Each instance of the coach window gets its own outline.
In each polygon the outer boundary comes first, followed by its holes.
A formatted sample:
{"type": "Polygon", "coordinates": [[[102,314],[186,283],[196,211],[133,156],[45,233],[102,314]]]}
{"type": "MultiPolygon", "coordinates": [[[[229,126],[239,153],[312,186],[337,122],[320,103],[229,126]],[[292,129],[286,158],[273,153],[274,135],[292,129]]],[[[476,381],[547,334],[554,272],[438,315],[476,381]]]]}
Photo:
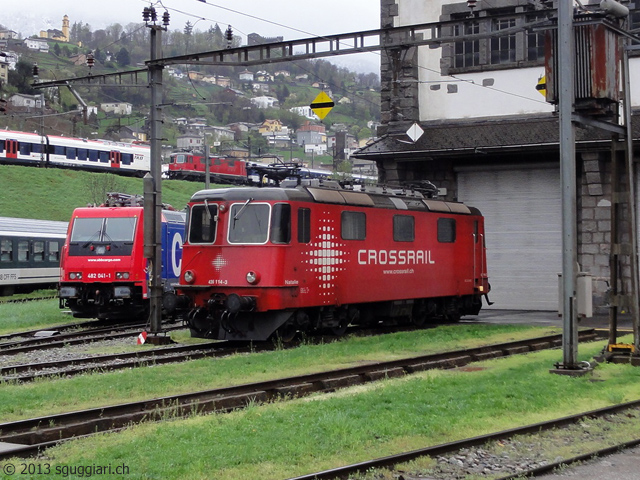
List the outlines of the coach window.
{"type": "Polygon", "coordinates": [[[415,217],[408,215],[394,215],[393,220],[393,237],[394,241],[403,242],[411,242],[415,240],[415,217]]]}
{"type": "Polygon", "coordinates": [[[341,218],[341,238],[345,240],[364,240],[366,236],[366,214],[363,212],[357,212],[343,211],[341,218]]]}
{"type": "Polygon", "coordinates": [[[311,210],[307,208],[298,208],[298,243],[309,243],[311,239],[311,230],[310,226],[311,214],[311,210]]]}
{"type": "Polygon", "coordinates": [[[94,150],[89,150],[89,161],[98,161],[98,151],[94,150]]]}
{"type": "Polygon", "coordinates": [[[290,204],[282,203],[273,204],[271,220],[271,233],[270,238],[272,243],[283,244],[288,244],[291,240],[291,208],[290,204]]]}
{"type": "Polygon", "coordinates": [[[58,262],[60,258],[60,246],[59,242],[55,241],[49,241],[48,244],[48,261],[51,262],[58,262]]]}
{"type": "Polygon", "coordinates": [[[44,262],[45,258],[45,245],[44,241],[34,241],[33,244],[33,258],[34,262],[44,262]]]}
{"type": "Polygon", "coordinates": [[[229,243],[238,244],[265,244],[268,238],[269,221],[270,205],[262,203],[258,204],[252,204],[250,199],[245,202],[233,204],[230,210],[229,219],[229,243]]]}
{"type": "Polygon", "coordinates": [[[78,161],[79,160],[87,160],[88,156],[88,152],[87,149],[78,149],[77,154],[78,161]]]}
{"type": "Polygon", "coordinates": [[[67,147],[66,152],[66,158],[69,159],[76,159],[76,150],[75,148],[67,147]]]}
{"type": "Polygon", "coordinates": [[[131,165],[133,162],[133,155],[128,153],[122,153],[121,156],[121,163],[125,165],[131,165]]]}
{"type": "Polygon", "coordinates": [[[64,156],[65,154],[65,147],[57,145],[56,145],[54,146],[53,147],[53,152],[55,155],[59,155],[64,156]]]}
{"type": "Polygon", "coordinates": [[[20,141],[19,149],[19,153],[22,155],[28,155],[31,153],[31,149],[32,145],[31,143],[21,142],[20,141]]]}
{"type": "Polygon", "coordinates": [[[456,220],[451,218],[439,218],[437,225],[437,236],[438,242],[443,243],[454,243],[456,240],[456,220]]]}
{"type": "Polygon", "coordinates": [[[217,204],[205,204],[203,205],[196,205],[192,207],[190,214],[189,242],[194,244],[205,243],[214,243],[216,235],[217,217],[217,204]]]}
{"type": "Polygon", "coordinates": [[[18,256],[17,260],[20,262],[27,262],[29,259],[29,242],[25,240],[18,242],[18,256]]]}
{"type": "Polygon", "coordinates": [[[10,262],[13,260],[12,247],[12,239],[2,239],[0,242],[0,262],[10,262]]]}
{"type": "Polygon", "coordinates": [[[100,162],[107,163],[110,161],[109,154],[109,152],[104,151],[100,151],[99,154],[99,158],[100,162]]]}

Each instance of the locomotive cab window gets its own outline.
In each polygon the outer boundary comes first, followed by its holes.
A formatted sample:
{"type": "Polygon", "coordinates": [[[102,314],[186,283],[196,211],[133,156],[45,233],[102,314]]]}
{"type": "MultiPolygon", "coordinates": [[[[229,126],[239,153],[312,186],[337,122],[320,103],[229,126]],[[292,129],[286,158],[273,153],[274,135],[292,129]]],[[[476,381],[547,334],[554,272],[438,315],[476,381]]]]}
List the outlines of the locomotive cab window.
{"type": "Polygon", "coordinates": [[[449,218],[439,218],[437,224],[437,236],[438,242],[443,243],[455,243],[456,239],[456,220],[449,218]]]}
{"type": "Polygon", "coordinates": [[[366,236],[366,214],[363,212],[357,212],[343,211],[341,217],[341,237],[345,240],[364,240],[366,236]]]}
{"type": "Polygon", "coordinates": [[[214,243],[216,237],[217,217],[217,210],[218,208],[216,204],[206,204],[204,205],[195,205],[191,210],[190,217],[189,242],[194,244],[203,243],[214,243]]]}
{"type": "Polygon", "coordinates": [[[270,212],[270,205],[262,203],[258,204],[252,203],[250,199],[243,203],[232,204],[229,215],[229,222],[228,242],[234,244],[263,244],[267,242],[268,236],[270,212]]]}
{"type": "Polygon", "coordinates": [[[288,244],[291,240],[291,205],[283,203],[279,203],[274,205],[273,206],[271,220],[271,233],[270,238],[272,243],[283,244],[288,244]]]}
{"type": "Polygon", "coordinates": [[[415,217],[408,215],[394,215],[393,220],[393,235],[394,241],[403,242],[411,242],[415,240],[415,217]]]}
{"type": "Polygon", "coordinates": [[[309,243],[311,239],[311,230],[310,226],[311,214],[311,210],[307,208],[299,208],[298,211],[298,243],[309,243]]]}

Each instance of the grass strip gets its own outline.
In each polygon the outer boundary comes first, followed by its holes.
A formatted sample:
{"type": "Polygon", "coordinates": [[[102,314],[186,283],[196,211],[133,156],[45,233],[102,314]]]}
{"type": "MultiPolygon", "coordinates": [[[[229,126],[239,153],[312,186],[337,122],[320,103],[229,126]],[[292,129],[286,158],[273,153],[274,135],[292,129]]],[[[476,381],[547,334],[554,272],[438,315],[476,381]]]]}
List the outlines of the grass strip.
{"type": "Polygon", "coordinates": [[[315,345],[309,344],[294,349],[250,354],[241,354],[219,359],[207,358],[184,363],[150,366],[95,375],[83,375],[70,378],[39,379],[30,384],[19,384],[9,381],[0,384],[0,421],[8,421],[163,396],[311,373],[357,365],[363,362],[375,362],[509,341],[559,332],[557,328],[510,325],[484,325],[464,324],[439,327],[427,330],[391,334],[373,337],[347,337],[340,341],[315,345]]]}
{"type": "MultiPolygon", "coordinates": [[[[559,351],[543,351],[512,358],[491,360],[477,364],[485,369],[471,372],[462,370],[432,371],[345,390],[333,394],[251,407],[226,415],[216,414],[157,424],[143,424],[117,434],[106,434],[65,444],[48,451],[45,462],[54,465],[125,465],[129,468],[128,479],[164,478],[233,480],[242,479],[281,479],[331,467],[537,422],[640,398],[640,369],[624,365],[600,365],[592,375],[577,378],[550,374],[549,369],[559,356],[559,351]]],[[[600,351],[601,345],[581,346],[581,360],[587,360],[600,351]]]]}

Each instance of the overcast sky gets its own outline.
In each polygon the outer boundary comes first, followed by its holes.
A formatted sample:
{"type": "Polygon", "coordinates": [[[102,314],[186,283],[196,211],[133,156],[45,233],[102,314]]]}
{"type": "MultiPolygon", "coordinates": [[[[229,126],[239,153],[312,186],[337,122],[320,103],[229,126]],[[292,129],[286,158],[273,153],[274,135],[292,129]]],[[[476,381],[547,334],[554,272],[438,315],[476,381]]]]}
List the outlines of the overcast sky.
{"type": "MultiPolygon", "coordinates": [[[[245,42],[247,34],[256,32],[264,36],[282,36],[286,39],[306,38],[311,36],[360,31],[380,28],[380,0],[324,0],[320,2],[309,2],[305,0],[205,0],[165,0],[154,3],[160,17],[166,8],[171,16],[170,29],[182,29],[189,20],[196,30],[204,31],[217,22],[224,31],[229,24],[237,35],[241,35],[245,42]]],[[[41,30],[53,28],[60,29],[63,15],[68,15],[71,24],[77,22],[88,23],[94,31],[114,23],[119,23],[124,26],[142,21],[142,11],[145,6],[150,6],[153,2],[138,0],[26,0],[20,1],[2,0],[0,23],[26,37],[36,34],[41,30]]],[[[336,63],[347,65],[359,71],[373,71],[379,73],[379,55],[372,53],[333,58],[336,63]]]]}

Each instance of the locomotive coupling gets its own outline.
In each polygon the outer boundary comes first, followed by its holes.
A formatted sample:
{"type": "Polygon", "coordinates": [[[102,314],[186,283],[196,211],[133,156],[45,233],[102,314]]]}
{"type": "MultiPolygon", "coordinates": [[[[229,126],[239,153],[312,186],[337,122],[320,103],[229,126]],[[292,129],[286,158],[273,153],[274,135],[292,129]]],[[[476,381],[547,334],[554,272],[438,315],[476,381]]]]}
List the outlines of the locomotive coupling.
{"type": "Polygon", "coordinates": [[[226,309],[231,313],[237,313],[241,311],[250,311],[254,309],[256,305],[256,300],[254,297],[246,296],[241,296],[237,294],[233,293],[227,296],[225,303],[226,309]]]}

